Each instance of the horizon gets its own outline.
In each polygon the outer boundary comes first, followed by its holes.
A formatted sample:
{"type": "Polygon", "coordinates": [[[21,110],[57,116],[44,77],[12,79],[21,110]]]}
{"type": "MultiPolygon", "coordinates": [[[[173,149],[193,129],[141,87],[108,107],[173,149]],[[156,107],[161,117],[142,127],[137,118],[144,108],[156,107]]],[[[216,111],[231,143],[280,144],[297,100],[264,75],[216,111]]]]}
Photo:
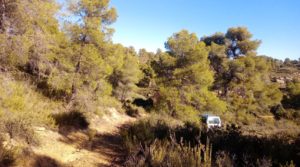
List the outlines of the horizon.
{"type": "Polygon", "coordinates": [[[258,54],[267,56],[283,60],[286,58],[297,61],[300,57],[300,40],[299,42],[300,34],[296,31],[300,29],[300,22],[298,21],[300,14],[300,10],[297,10],[297,6],[300,6],[300,2],[295,0],[281,1],[283,2],[267,0],[263,2],[256,0],[249,2],[240,3],[236,0],[231,3],[221,2],[214,0],[209,2],[199,1],[190,1],[190,3],[185,3],[184,1],[176,0],[171,3],[164,1],[163,2],[156,0],[150,2],[146,1],[133,0],[126,3],[120,0],[112,0],[110,5],[117,9],[118,17],[117,21],[110,26],[116,30],[112,38],[114,43],[119,43],[127,47],[132,46],[137,50],[144,48],[148,51],[154,52],[158,49],[165,50],[164,45],[165,41],[174,33],[178,32],[183,29],[196,33],[199,39],[204,36],[208,36],[217,32],[221,32],[226,33],[227,29],[231,27],[243,26],[248,28],[253,35],[253,39],[257,39],[263,41],[258,50],[258,54]],[[236,11],[227,10],[230,5],[236,11]],[[183,9],[185,12],[176,12],[183,9]],[[243,6],[249,6],[246,8],[240,8],[243,6]],[[206,8],[198,9],[203,6],[206,8]],[[209,12],[211,11],[219,11],[217,12],[209,12]]]}

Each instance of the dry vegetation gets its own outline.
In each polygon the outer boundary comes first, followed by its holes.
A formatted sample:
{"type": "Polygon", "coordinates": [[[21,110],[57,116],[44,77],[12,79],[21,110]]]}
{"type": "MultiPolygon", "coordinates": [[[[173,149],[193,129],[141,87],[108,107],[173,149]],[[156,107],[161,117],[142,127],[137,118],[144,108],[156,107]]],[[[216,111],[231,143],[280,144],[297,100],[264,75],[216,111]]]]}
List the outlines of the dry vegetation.
{"type": "Polygon", "coordinates": [[[96,1],[86,0],[79,0],[64,6],[72,17],[78,18],[78,22],[68,21],[60,12],[56,1],[44,0],[0,0],[0,166],[103,166],[107,165],[134,166],[287,166],[300,166],[300,153],[299,143],[300,123],[300,100],[299,60],[289,60],[281,61],[269,57],[258,55],[257,50],[262,41],[254,39],[246,27],[231,27],[224,33],[217,33],[199,38],[196,34],[185,29],[173,34],[165,41],[166,51],[147,52],[144,48],[137,52],[133,47],[126,47],[112,42],[111,37],[114,31],[110,26],[117,18],[116,9],[110,6],[109,0],[96,1]],[[223,125],[221,129],[206,130],[198,116],[204,113],[218,114],[222,119],[223,125]]]}

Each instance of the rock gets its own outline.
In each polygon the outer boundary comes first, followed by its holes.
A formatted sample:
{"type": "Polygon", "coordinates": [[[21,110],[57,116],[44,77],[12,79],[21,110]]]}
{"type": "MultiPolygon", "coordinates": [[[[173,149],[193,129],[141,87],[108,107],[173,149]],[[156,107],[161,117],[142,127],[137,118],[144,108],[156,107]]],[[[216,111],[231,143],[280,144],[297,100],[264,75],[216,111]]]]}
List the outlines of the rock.
{"type": "Polygon", "coordinates": [[[34,128],[38,131],[45,131],[47,129],[44,127],[36,127],[34,128]]]}

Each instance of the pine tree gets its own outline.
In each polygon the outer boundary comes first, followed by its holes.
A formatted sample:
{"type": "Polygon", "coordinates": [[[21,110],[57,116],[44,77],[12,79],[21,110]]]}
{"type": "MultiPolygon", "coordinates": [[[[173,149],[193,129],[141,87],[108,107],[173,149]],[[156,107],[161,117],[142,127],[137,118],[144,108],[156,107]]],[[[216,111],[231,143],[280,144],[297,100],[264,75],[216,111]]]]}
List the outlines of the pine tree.
{"type": "Polygon", "coordinates": [[[191,34],[185,30],[174,34],[166,43],[166,48],[168,49],[168,53],[161,54],[159,59],[154,66],[158,76],[158,83],[161,96],[160,109],[168,112],[172,115],[184,120],[189,120],[198,121],[196,116],[200,111],[205,112],[222,112],[226,110],[226,106],[224,102],[220,101],[217,97],[216,94],[210,91],[210,87],[214,80],[208,59],[208,50],[203,42],[199,42],[197,37],[195,34],[191,34]]]}
{"type": "Polygon", "coordinates": [[[268,113],[273,106],[280,104],[282,94],[278,88],[278,86],[270,81],[270,72],[272,69],[272,65],[268,59],[264,56],[257,56],[256,50],[260,44],[260,40],[251,40],[252,34],[244,27],[237,27],[235,28],[229,28],[226,34],[218,33],[212,35],[201,39],[210,49],[209,54],[209,59],[215,72],[215,76],[214,89],[219,92],[219,96],[230,104],[229,110],[236,112],[249,113],[256,115],[260,113],[268,113]]]}
{"type": "Polygon", "coordinates": [[[121,102],[123,102],[128,101],[126,100],[132,101],[134,97],[137,97],[137,90],[138,88],[136,84],[139,82],[143,75],[142,74],[139,63],[137,55],[136,56],[135,51],[127,47],[124,51],[124,58],[123,62],[122,60],[120,61],[124,63],[120,66],[120,68],[114,70],[114,72],[111,76],[110,78],[111,82],[112,83],[114,88],[113,93],[121,102]]]}
{"type": "Polygon", "coordinates": [[[113,30],[108,26],[115,21],[117,16],[115,8],[109,8],[109,0],[99,0],[95,1],[85,0],[80,0],[70,4],[69,10],[79,19],[78,22],[71,23],[67,26],[67,30],[70,35],[72,42],[74,53],[75,75],[73,83],[72,90],[73,94],[76,94],[78,87],[84,83],[87,83],[84,85],[89,85],[90,89],[103,93],[100,90],[104,91],[102,84],[107,85],[105,78],[109,76],[112,71],[112,67],[105,61],[106,51],[107,44],[109,43],[109,38],[113,30]]]}
{"type": "Polygon", "coordinates": [[[58,7],[54,1],[49,1],[35,0],[31,1],[25,0],[2,0],[0,3],[1,9],[0,28],[1,48],[0,52],[1,60],[4,64],[22,66],[27,63],[31,64],[30,68],[35,69],[35,73],[39,74],[41,71],[45,72],[45,64],[42,63],[47,61],[48,57],[52,54],[51,49],[55,47],[56,43],[56,36],[59,32],[58,26],[58,22],[55,17],[58,7]]]}

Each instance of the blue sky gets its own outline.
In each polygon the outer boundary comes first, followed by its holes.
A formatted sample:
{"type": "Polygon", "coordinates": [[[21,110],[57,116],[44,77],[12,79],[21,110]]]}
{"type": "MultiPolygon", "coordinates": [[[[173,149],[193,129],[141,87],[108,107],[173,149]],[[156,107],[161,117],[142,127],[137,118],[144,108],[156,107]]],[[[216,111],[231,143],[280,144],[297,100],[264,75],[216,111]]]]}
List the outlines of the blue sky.
{"type": "Polygon", "coordinates": [[[199,38],[205,35],[209,35],[218,32],[225,32],[229,27],[242,26],[246,26],[254,34],[253,38],[262,40],[262,43],[258,51],[259,53],[276,58],[281,59],[288,57],[291,59],[296,59],[300,58],[300,0],[205,0],[115,0],[111,0],[111,5],[117,8],[119,16],[117,22],[112,25],[116,31],[113,37],[114,43],[121,43],[126,46],[134,46],[137,50],[140,48],[145,48],[150,51],[156,51],[157,48],[164,48],[164,42],[174,33],[182,29],[186,29],[197,34],[199,38]]]}

